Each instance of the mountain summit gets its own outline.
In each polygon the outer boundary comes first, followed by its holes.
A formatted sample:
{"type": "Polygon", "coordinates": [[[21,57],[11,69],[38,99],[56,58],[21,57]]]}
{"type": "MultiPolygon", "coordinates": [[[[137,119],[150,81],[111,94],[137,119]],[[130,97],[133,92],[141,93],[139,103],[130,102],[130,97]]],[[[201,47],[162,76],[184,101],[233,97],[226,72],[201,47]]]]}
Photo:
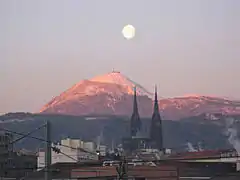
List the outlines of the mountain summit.
{"type": "Polygon", "coordinates": [[[149,92],[143,87],[137,83],[133,81],[124,75],[119,72],[120,71],[114,71],[114,70],[110,73],[106,74],[94,77],[95,78],[93,78],[89,80],[93,82],[104,83],[117,84],[123,86],[127,89],[127,92],[124,92],[131,95],[135,94],[134,93],[134,87],[136,87],[137,95],[143,96],[147,96],[151,98],[153,94],[149,92]]]}
{"type": "Polygon", "coordinates": [[[139,98],[139,103],[143,104],[142,108],[140,108],[140,112],[145,115],[149,116],[151,112],[151,101],[152,93],[148,92],[145,88],[131,80],[125,76],[121,73],[116,71],[111,71],[113,72],[98,76],[88,80],[83,80],[76,84],[72,87],[58,96],[53,99],[39,111],[42,113],[59,114],[80,115],[122,115],[127,116],[131,114],[132,110],[132,97],[134,93],[134,87],[136,87],[139,98]]]}
{"type": "MultiPolygon", "coordinates": [[[[113,71],[104,75],[97,76],[88,80],[83,80],[53,99],[40,110],[40,113],[51,114],[83,115],[115,115],[130,116],[132,112],[132,104],[134,89],[136,86],[138,98],[137,96],[139,107],[139,113],[141,117],[150,117],[152,114],[152,93],[148,92],[145,88],[125,76],[121,72],[113,71]]],[[[181,97],[164,99],[160,100],[159,106],[163,119],[170,119],[174,120],[191,116],[199,115],[205,113],[215,113],[240,114],[240,102],[236,101],[232,101],[222,98],[203,96],[185,96],[181,97]]]]}

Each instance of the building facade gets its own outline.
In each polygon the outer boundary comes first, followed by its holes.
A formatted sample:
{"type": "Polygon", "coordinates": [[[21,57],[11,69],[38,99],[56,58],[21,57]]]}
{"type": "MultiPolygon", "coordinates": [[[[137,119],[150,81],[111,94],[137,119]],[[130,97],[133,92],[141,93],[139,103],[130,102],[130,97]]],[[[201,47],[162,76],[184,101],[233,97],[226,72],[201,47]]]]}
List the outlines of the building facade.
{"type": "Polygon", "coordinates": [[[8,170],[12,168],[13,162],[12,156],[13,152],[13,145],[11,143],[13,139],[13,135],[10,133],[2,131],[0,131],[0,169],[1,169],[0,173],[0,177],[3,177],[8,176],[8,170]]]}
{"type": "Polygon", "coordinates": [[[1,131],[3,132],[0,132],[0,178],[16,178],[23,177],[29,173],[37,169],[37,158],[36,154],[28,152],[29,153],[22,151],[15,152],[13,149],[13,136],[11,133],[5,132],[1,131]]]}
{"type": "Polygon", "coordinates": [[[36,170],[37,168],[37,157],[36,153],[28,152],[24,151],[20,150],[22,151],[14,152],[13,151],[12,157],[13,161],[12,166],[12,168],[8,170],[9,177],[15,177],[19,178],[20,177],[24,177],[28,175],[30,173],[36,170]]]}
{"type": "MultiPolygon", "coordinates": [[[[80,140],[76,139],[72,139],[66,138],[68,139],[61,140],[61,143],[53,147],[55,147],[59,149],[61,153],[55,152],[53,149],[51,153],[53,155],[52,156],[51,160],[53,164],[61,162],[69,162],[67,163],[74,162],[81,162],[93,160],[98,160],[98,156],[96,152],[95,146],[93,142],[84,142],[80,140]]],[[[45,168],[45,152],[44,150],[40,150],[38,153],[38,170],[41,170],[44,166],[45,168]]]]}

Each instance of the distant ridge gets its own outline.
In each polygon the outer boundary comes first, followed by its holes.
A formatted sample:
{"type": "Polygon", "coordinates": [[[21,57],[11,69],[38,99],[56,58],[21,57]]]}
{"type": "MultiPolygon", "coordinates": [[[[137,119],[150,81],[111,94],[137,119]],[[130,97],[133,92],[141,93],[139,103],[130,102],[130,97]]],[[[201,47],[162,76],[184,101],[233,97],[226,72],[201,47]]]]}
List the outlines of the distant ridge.
{"type": "Polygon", "coordinates": [[[185,94],[181,96],[175,96],[178,97],[209,97],[223,99],[234,101],[239,101],[240,103],[240,99],[238,98],[231,97],[225,96],[219,96],[207,94],[185,94]]]}
{"type": "MultiPolygon", "coordinates": [[[[94,77],[88,80],[83,80],[76,84],[72,87],[54,98],[41,109],[39,113],[52,114],[81,115],[113,115],[130,116],[132,112],[132,103],[133,87],[137,86],[137,91],[139,108],[139,112],[142,117],[150,117],[152,114],[152,93],[149,92],[143,87],[118,71],[112,71],[112,72],[94,77]]],[[[164,119],[176,120],[187,117],[196,116],[206,113],[235,114],[240,114],[240,102],[212,96],[190,95],[187,96],[161,99],[159,103],[162,118],[164,119]]]]}

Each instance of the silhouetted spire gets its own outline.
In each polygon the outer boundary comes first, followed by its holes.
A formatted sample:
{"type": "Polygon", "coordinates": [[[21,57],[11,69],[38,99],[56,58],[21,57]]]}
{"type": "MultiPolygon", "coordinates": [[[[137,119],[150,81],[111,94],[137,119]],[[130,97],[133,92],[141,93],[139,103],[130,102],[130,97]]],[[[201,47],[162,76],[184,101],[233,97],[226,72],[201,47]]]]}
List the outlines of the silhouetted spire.
{"type": "Polygon", "coordinates": [[[134,88],[134,95],[133,99],[134,97],[133,102],[133,112],[137,113],[138,115],[138,109],[137,100],[136,89],[136,85],[134,88]]]}
{"type": "Polygon", "coordinates": [[[162,128],[162,122],[161,117],[159,112],[159,108],[157,94],[157,86],[155,86],[155,91],[154,108],[152,118],[150,132],[150,137],[154,147],[152,148],[156,148],[160,150],[163,150],[163,145],[162,128]]]}
{"type": "Polygon", "coordinates": [[[138,110],[137,99],[136,91],[136,87],[134,87],[134,91],[133,104],[133,112],[131,118],[131,126],[130,124],[131,128],[130,126],[131,130],[131,136],[136,136],[137,132],[140,131],[141,127],[141,122],[138,110]]]}
{"type": "Polygon", "coordinates": [[[157,91],[157,87],[155,84],[155,93],[154,106],[154,113],[158,113],[159,115],[159,109],[158,102],[157,91]]]}

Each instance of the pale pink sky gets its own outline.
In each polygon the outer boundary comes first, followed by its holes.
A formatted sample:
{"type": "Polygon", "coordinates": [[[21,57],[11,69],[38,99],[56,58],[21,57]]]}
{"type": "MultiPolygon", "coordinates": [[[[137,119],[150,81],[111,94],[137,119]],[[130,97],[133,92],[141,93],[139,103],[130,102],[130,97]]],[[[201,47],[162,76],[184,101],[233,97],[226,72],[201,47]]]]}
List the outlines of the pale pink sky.
{"type": "Polygon", "coordinates": [[[119,1],[107,0],[71,0],[67,1],[61,0],[0,0],[0,80],[1,84],[0,103],[0,112],[19,111],[37,111],[54,96],[65,90],[82,79],[88,78],[111,71],[113,67],[145,87],[151,92],[155,83],[159,85],[159,94],[164,97],[180,96],[186,94],[204,94],[240,98],[240,84],[239,80],[240,74],[240,20],[240,0],[234,0],[147,0],[123,0],[119,1]],[[125,24],[133,24],[136,28],[136,38],[131,41],[124,40],[121,35],[121,30],[125,24]]]}

